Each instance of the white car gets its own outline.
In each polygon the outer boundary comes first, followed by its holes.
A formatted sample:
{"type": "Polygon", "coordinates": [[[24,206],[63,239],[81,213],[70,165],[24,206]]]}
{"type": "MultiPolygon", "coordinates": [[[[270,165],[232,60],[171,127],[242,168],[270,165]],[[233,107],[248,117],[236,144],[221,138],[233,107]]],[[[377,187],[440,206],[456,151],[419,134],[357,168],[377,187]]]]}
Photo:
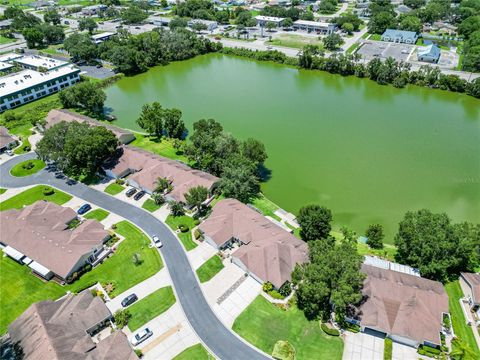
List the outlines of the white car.
{"type": "Polygon", "coordinates": [[[158,237],[159,236],[154,235],[153,237],[152,235],[152,240],[154,243],[154,244],[157,248],[161,248],[163,245],[163,244],[158,237]]]}
{"type": "Polygon", "coordinates": [[[14,154],[14,152],[13,151],[9,149],[10,150],[6,150],[6,154],[10,156],[13,156],[14,154]]]}
{"type": "Polygon", "coordinates": [[[146,328],[138,332],[132,337],[131,342],[132,345],[135,346],[139,345],[141,343],[153,335],[153,332],[148,328],[146,328]]]}

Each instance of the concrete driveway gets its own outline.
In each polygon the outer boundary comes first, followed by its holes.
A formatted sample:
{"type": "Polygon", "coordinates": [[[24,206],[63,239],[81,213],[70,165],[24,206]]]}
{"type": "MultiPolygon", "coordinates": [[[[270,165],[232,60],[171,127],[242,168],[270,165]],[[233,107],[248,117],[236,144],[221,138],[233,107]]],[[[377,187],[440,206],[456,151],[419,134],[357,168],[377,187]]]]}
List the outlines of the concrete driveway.
{"type": "Polygon", "coordinates": [[[345,339],[344,338],[345,343],[343,355],[343,360],[383,360],[384,350],[384,339],[382,338],[367,334],[361,332],[357,333],[346,332],[345,339]]]}

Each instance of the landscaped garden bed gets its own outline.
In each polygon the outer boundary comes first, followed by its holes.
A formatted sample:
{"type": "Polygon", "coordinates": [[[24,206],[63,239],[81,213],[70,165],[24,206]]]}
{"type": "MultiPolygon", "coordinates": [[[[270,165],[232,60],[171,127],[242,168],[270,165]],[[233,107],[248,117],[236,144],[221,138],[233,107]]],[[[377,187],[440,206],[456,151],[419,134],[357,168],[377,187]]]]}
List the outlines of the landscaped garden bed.
{"type": "Polygon", "coordinates": [[[12,176],[21,177],[28,176],[33,174],[43,169],[46,165],[43,160],[35,159],[31,159],[33,160],[28,160],[17,164],[13,167],[12,168],[10,172],[12,176]]]}

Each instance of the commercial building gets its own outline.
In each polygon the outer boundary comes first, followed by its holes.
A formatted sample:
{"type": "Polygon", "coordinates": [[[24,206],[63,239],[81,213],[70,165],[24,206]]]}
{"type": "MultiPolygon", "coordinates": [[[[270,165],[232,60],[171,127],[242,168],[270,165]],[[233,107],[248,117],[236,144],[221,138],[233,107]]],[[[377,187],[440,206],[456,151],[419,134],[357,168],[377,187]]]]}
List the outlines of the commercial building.
{"type": "Polygon", "coordinates": [[[85,122],[91,126],[102,126],[106,128],[112,132],[118,139],[121,144],[127,144],[135,139],[135,135],[131,132],[127,130],[123,129],[107,124],[103,123],[99,121],[83,115],[66,110],[62,109],[52,109],[48,114],[46,118],[45,128],[47,129],[63,121],[70,122],[79,122],[81,123],[85,122]]]}
{"type": "Polygon", "coordinates": [[[80,80],[80,70],[67,62],[40,56],[18,56],[18,54],[11,53],[0,57],[0,64],[7,64],[6,68],[10,69],[15,65],[23,68],[23,70],[0,77],[0,113],[27,103],[59,91],[64,88],[72,85],[80,80]]]}
{"type": "Polygon", "coordinates": [[[15,138],[11,135],[6,127],[0,126],[0,153],[1,153],[16,146],[17,142],[15,138]]]}
{"type": "Polygon", "coordinates": [[[110,39],[117,33],[113,32],[103,32],[101,33],[92,35],[91,38],[94,42],[96,44],[98,44],[110,39]]]}
{"type": "Polygon", "coordinates": [[[296,30],[301,30],[311,32],[315,32],[321,34],[327,34],[325,35],[331,34],[335,32],[337,28],[337,25],[332,23],[312,21],[300,20],[298,20],[293,23],[293,28],[296,30]]]}
{"type": "Polygon", "coordinates": [[[296,264],[305,263],[308,259],[308,247],[306,243],[272,222],[256,211],[234,199],[222,199],[214,206],[211,215],[198,227],[206,242],[218,249],[233,248],[238,247],[232,254],[232,261],[260,283],[270,282],[278,289],[287,281],[291,281],[291,274],[296,264]]]}
{"type": "Polygon", "coordinates": [[[202,171],[193,169],[181,162],[165,158],[147,151],[138,148],[127,146],[122,146],[115,157],[109,161],[104,166],[104,170],[107,175],[112,178],[123,178],[129,176],[126,180],[128,184],[152,194],[157,186],[157,181],[160,177],[168,179],[172,187],[171,192],[165,194],[166,199],[178,201],[186,203],[185,194],[192,188],[198,186],[202,186],[207,188],[211,193],[219,179],[212,175],[202,171]]]}
{"type": "Polygon", "coordinates": [[[437,63],[439,59],[441,54],[441,50],[440,49],[437,45],[433,44],[430,45],[422,47],[418,47],[417,52],[417,57],[419,61],[434,63],[437,63]]]}
{"type": "Polygon", "coordinates": [[[261,27],[265,27],[267,23],[272,23],[277,27],[281,26],[285,18],[275,17],[268,16],[264,16],[258,15],[260,16],[256,16],[255,19],[257,21],[257,25],[261,27]]]}
{"type": "Polygon", "coordinates": [[[206,30],[211,32],[211,31],[215,30],[218,26],[218,23],[215,21],[199,19],[193,19],[188,22],[188,26],[191,28],[192,28],[194,24],[202,24],[206,26],[206,30]]]}
{"type": "Polygon", "coordinates": [[[382,34],[381,39],[382,41],[398,43],[413,44],[415,44],[418,38],[417,32],[392,29],[388,29],[382,34]]]}
{"type": "MultiPolygon", "coordinates": [[[[461,273],[459,280],[462,289],[471,312],[474,314],[474,319],[478,326],[480,323],[480,273],[461,273]]],[[[469,317],[470,316],[466,316],[468,322],[469,317]]]]}
{"type": "Polygon", "coordinates": [[[93,264],[102,251],[104,242],[109,239],[110,235],[99,222],[92,220],[86,220],[82,223],[71,226],[77,217],[76,212],[69,208],[63,207],[51,202],[39,201],[20,210],[14,209],[0,212],[0,221],[2,228],[0,235],[0,244],[5,254],[22,264],[31,268],[34,273],[48,280],[54,277],[61,281],[65,280],[88,263],[93,264]]]}
{"type": "Polygon", "coordinates": [[[430,280],[417,276],[364,264],[360,270],[366,275],[362,292],[363,300],[349,315],[349,321],[360,325],[362,331],[373,333],[384,337],[388,337],[397,342],[410,346],[426,345],[436,347],[441,345],[440,331],[442,331],[443,317],[449,310],[448,297],[443,286],[440,282],[430,280]]]}
{"type": "Polygon", "coordinates": [[[129,343],[125,334],[118,330],[99,340],[92,338],[97,332],[109,326],[113,317],[111,313],[100,297],[94,297],[88,289],[76,295],[69,294],[56,301],[48,300],[34,303],[8,327],[8,333],[5,338],[4,348],[9,347],[21,348],[23,360],[35,360],[39,359],[58,360],[74,359],[79,360],[137,360],[138,358],[129,343]]]}
{"type": "Polygon", "coordinates": [[[81,12],[82,12],[83,15],[96,15],[102,11],[105,11],[108,7],[107,5],[101,4],[97,4],[99,5],[94,5],[83,7],[81,12]]]}

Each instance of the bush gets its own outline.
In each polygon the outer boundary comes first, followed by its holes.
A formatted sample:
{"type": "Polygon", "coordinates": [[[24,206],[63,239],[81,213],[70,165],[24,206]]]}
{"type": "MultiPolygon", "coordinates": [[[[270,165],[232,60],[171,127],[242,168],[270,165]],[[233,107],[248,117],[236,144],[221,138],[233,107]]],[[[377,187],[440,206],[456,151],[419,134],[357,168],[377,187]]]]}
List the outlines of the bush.
{"type": "Polygon", "coordinates": [[[189,227],[187,225],[183,224],[179,224],[178,227],[179,230],[183,233],[185,233],[189,231],[189,227]]]}
{"type": "Polygon", "coordinates": [[[321,324],[321,328],[327,335],[334,336],[339,336],[340,334],[340,332],[336,329],[329,328],[325,323],[323,323],[321,324]]]}
{"type": "Polygon", "coordinates": [[[200,224],[200,220],[199,219],[195,219],[194,221],[194,225],[197,226],[200,224]]]}
{"type": "Polygon", "coordinates": [[[263,289],[263,291],[268,293],[269,291],[273,290],[273,285],[269,282],[265,282],[267,283],[264,283],[262,287],[263,289]]]}
{"type": "Polygon", "coordinates": [[[86,264],[84,268],[84,271],[87,272],[88,272],[92,270],[92,265],[90,264],[86,264]]]}
{"type": "Polygon", "coordinates": [[[55,190],[54,189],[49,187],[45,187],[43,190],[43,195],[45,196],[49,196],[54,194],[55,192],[55,190]]]}
{"type": "Polygon", "coordinates": [[[194,232],[194,236],[197,241],[201,236],[201,233],[197,228],[194,232]]]}
{"type": "Polygon", "coordinates": [[[438,356],[443,352],[439,349],[424,345],[421,345],[418,349],[418,353],[421,355],[429,356],[430,357],[434,357],[438,356]]]}
{"type": "Polygon", "coordinates": [[[127,325],[129,320],[130,320],[131,316],[130,312],[127,310],[118,310],[114,315],[114,319],[117,326],[117,327],[121,329],[127,325]]]}
{"type": "Polygon", "coordinates": [[[286,281],[280,288],[278,291],[283,297],[286,297],[290,295],[292,291],[291,283],[288,281],[286,281]]]}
{"type": "Polygon", "coordinates": [[[270,290],[268,293],[272,298],[281,300],[284,299],[284,296],[277,291],[275,290],[270,290]]]}
{"type": "Polygon", "coordinates": [[[138,349],[134,349],[135,354],[140,358],[144,357],[143,356],[142,350],[138,349]]]}
{"type": "Polygon", "coordinates": [[[23,165],[22,166],[23,169],[28,170],[32,169],[35,166],[32,161],[29,161],[23,165]]]}
{"type": "Polygon", "coordinates": [[[27,145],[22,148],[22,150],[26,152],[27,152],[31,151],[31,147],[27,145]]]}
{"type": "Polygon", "coordinates": [[[391,360],[392,358],[392,349],[393,343],[391,339],[389,338],[385,338],[384,345],[384,360],[391,360]]]}

